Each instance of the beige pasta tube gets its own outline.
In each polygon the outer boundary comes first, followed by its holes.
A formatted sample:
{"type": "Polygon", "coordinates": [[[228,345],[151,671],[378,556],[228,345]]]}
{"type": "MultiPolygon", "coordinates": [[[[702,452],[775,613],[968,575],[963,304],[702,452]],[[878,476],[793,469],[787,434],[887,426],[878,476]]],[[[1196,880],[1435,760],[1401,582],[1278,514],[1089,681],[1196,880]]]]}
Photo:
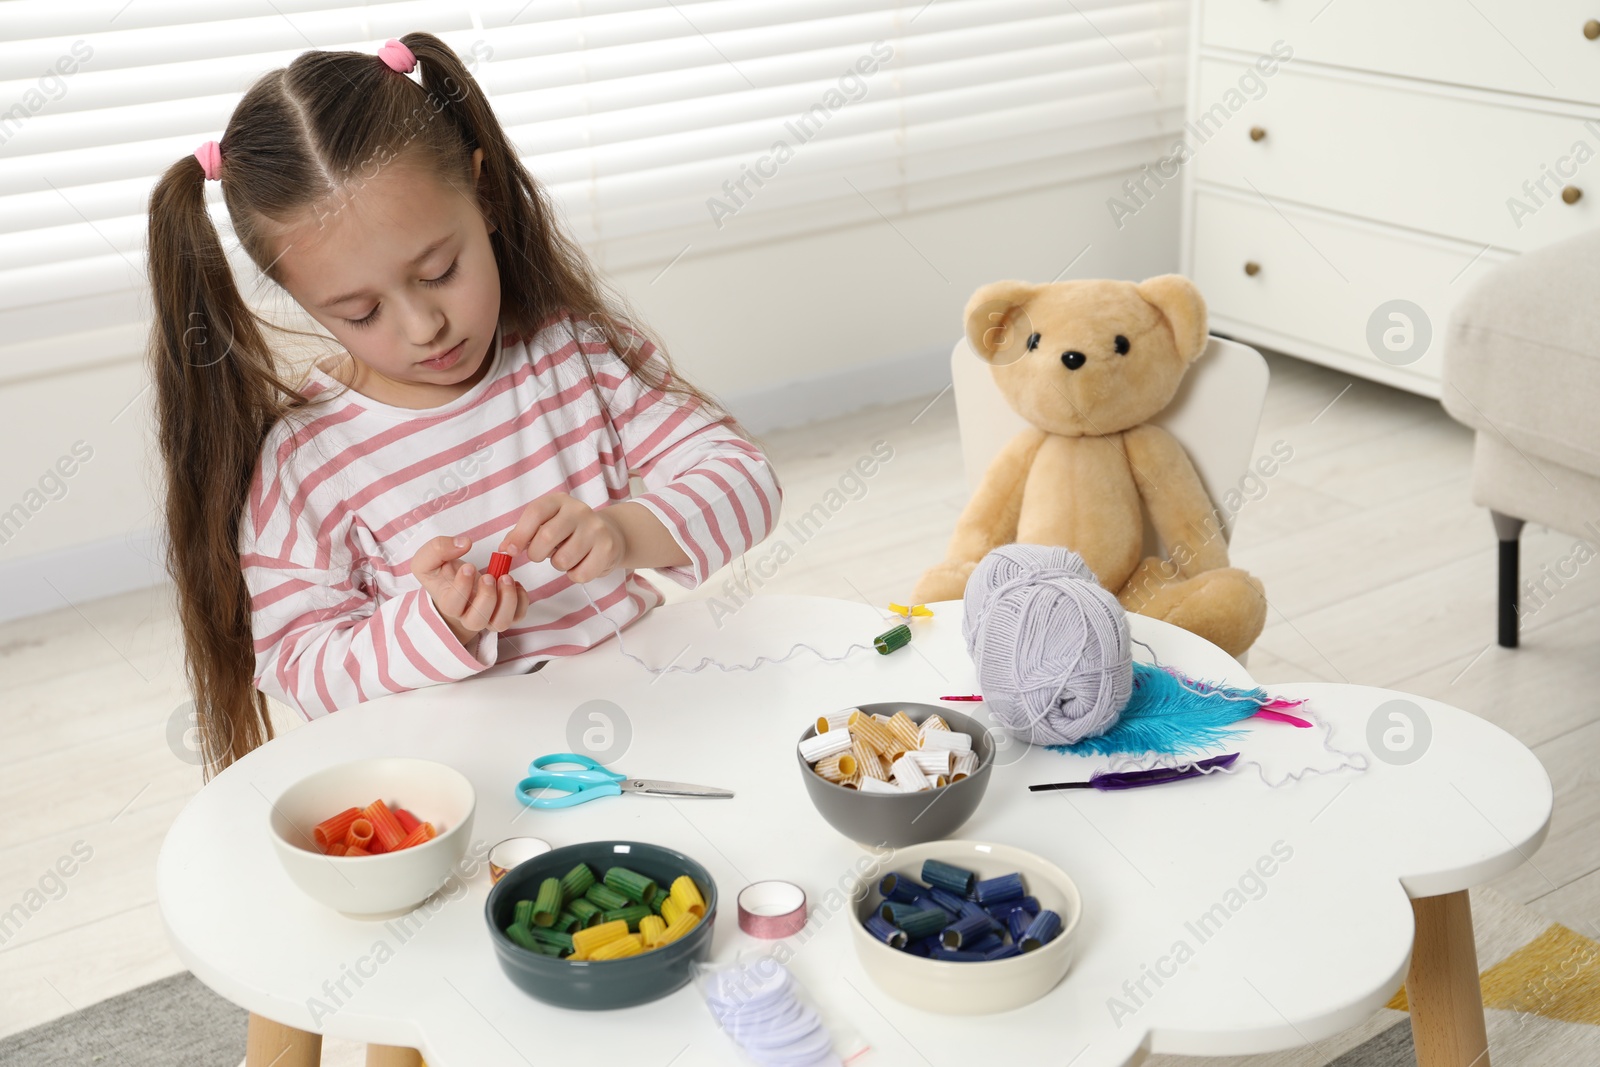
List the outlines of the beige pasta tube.
{"type": "Polygon", "coordinates": [[[840,783],[855,776],[857,772],[857,762],[853,756],[847,752],[829,756],[817,763],[814,768],[818,774],[830,781],[840,783]]]}
{"type": "Polygon", "coordinates": [[[915,750],[922,746],[917,725],[903,710],[892,715],[887,725],[891,734],[897,738],[905,750],[915,750]]]}
{"type": "Polygon", "coordinates": [[[914,792],[932,788],[933,783],[909,756],[902,756],[892,767],[894,782],[902,792],[914,792]]]}
{"type": "Polygon", "coordinates": [[[919,726],[919,735],[932,731],[949,731],[949,726],[941,716],[935,713],[928,716],[919,726]]]}
{"type": "Polygon", "coordinates": [[[906,758],[911,759],[926,775],[933,776],[939,775],[946,776],[952,774],[954,754],[948,750],[933,749],[929,750],[919,750],[906,753],[906,758]]]}
{"type": "Polygon", "coordinates": [[[886,781],[873,778],[862,777],[859,788],[862,793],[891,793],[896,794],[900,793],[900,788],[886,781]]]}
{"type": "Polygon", "coordinates": [[[850,734],[876,752],[886,755],[899,746],[897,740],[884,725],[865,715],[858,715],[850,724],[850,734]]]}
{"type": "Polygon", "coordinates": [[[856,709],[846,711],[824,716],[818,716],[816,723],[817,734],[827,733],[831,731],[847,729],[849,721],[856,709]]]}
{"type": "Polygon", "coordinates": [[[852,743],[849,733],[845,731],[829,731],[799,741],[800,756],[809,763],[814,763],[830,756],[849,751],[852,743]]]}
{"type": "Polygon", "coordinates": [[[977,753],[970,751],[955,754],[952,761],[951,780],[958,781],[971,775],[977,769],[978,759],[977,753]]]}
{"type": "Polygon", "coordinates": [[[877,753],[869,747],[858,737],[853,743],[852,754],[855,758],[859,772],[863,778],[871,778],[886,782],[888,775],[877,753]]]}
{"type": "Polygon", "coordinates": [[[936,749],[946,749],[956,752],[970,751],[972,747],[972,737],[964,732],[948,731],[930,731],[922,736],[922,746],[923,750],[936,749]]]}

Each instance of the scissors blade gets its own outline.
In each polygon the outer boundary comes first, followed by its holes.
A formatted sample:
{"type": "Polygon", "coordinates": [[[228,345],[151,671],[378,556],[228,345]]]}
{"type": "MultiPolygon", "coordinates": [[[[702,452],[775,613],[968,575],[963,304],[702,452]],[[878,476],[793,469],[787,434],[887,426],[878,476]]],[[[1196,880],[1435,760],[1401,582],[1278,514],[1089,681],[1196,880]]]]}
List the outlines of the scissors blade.
{"type": "Polygon", "coordinates": [[[624,792],[650,795],[713,798],[730,798],[734,796],[733,791],[720,788],[659,780],[641,779],[627,779],[618,783],[624,792]]]}

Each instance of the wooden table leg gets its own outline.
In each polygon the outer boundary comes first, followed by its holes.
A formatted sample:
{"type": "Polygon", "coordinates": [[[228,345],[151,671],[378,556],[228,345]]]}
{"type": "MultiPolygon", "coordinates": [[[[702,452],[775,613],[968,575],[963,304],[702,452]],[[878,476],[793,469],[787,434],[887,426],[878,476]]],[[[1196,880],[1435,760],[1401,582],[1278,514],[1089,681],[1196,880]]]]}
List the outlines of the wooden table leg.
{"type": "Polygon", "coordinates": [[[420,1067],[422,1060],[420,1054],[415,1050],[407,1048],[368,1044],[367,1049],[366,1067],[420,1067]]]}
{"type": "Polygon", "coordinates": [[[299,1030],[251,1013],[248,1022],[246,1067],[316,1067],[320,1064],[322,1039],[321,1035],[299,1030]]]}
{"type": "Polygon", "coordinates": [[[1413,953],[1406,985],[1417,1067],[1490,1067],[1475,945],[1468,892],[1462,891],[1443,895],[1413,899],[1415,926],[1413,953]]]}

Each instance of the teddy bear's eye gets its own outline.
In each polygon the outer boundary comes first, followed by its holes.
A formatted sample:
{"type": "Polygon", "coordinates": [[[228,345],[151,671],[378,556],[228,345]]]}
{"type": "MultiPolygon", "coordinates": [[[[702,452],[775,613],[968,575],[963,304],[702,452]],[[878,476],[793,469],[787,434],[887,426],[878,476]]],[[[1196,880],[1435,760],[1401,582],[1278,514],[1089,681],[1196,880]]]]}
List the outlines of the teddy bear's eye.
{"type": "Polygon", "coordinates": [[[1124,355],[1128,353],[1130,349],[1130,343],[1126,337],[1122,335],[1117,335],[1114,342],[1116,354],[1124,355]]]}
{"type": "Polygon", "coordinates": [[[1040,341],[1041,337],[1040,333],[1034,332],[1029,337],[1027,341],[1026,347],[1029,352],[1036,349],[1040,341]]]}

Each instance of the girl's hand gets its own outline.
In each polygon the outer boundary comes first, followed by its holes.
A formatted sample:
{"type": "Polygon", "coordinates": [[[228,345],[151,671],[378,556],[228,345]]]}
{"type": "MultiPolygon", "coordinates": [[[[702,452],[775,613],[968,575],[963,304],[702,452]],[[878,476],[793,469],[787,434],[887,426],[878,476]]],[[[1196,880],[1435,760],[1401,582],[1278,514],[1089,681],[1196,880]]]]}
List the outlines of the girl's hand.
{"type": "Polygon", "coordinates": [[[501,551],[511,552],[524,551],[531,561],[548,560],[575,582],[586,582],[610,573],[622,565],[627,548],[627,540],[622,528],[604,509],[597,511],[566,493],[556,492],[540,497],[525,508],[516,525],[503,541],[501,551]]]}
{"type": "Polygon", "coordinates": [[[412,559],[411,569],[463,647],[486,628],[499,632],[525,617],[530,603],[526,590],[507,574],[497,582],[485,572],[480,578],[472,564],[454,562],[471,547],[472,541],[463,535],[454,539],[440,535],[427,541],[412,559]]]}

